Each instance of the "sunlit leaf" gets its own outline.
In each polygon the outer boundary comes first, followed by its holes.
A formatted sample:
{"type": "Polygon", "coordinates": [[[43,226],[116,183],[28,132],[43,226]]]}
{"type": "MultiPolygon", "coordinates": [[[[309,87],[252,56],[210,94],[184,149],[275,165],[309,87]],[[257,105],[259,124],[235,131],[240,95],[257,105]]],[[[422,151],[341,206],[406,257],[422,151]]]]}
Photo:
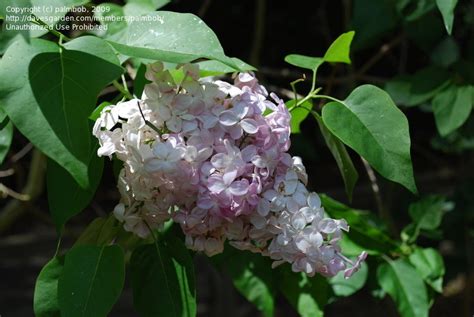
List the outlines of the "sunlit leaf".
{"type": "Polygon", "coordinates": [[[372,85],[364,85],[355,89],[343,102],[330,102],[323,107],[322,115],[323,121],[328,129],[344,143],[353,149],[364,158],[383,176],[388,179],[401,184],[415,194],[417,191],[414,178],[410,152],[410,140],[408,122],[405,116],[395,105],[388,94],[382,90],[372,85]]]}
{"type": "Polygon", "coordinates": [[[133,57],[137,57],[174,63],[186,63],[200,58],[204,58],[217,60],[237,70],[239,66],[230,58],[224,55],[224,51],[217,37],[214,33],[201,19],[194,15],[190,14],[162,11],[145,14],[140,20],[131,22],[123,32],[118,33],[109,39],[110,43],[114,46],[117,51],[127,56],[133,57]]]}
{"type": "Polygon", "coordinates": [[[350,55],[349,57],[350,51],[350,45],[355,34],[354,30],[346,33],[341,34],[330,46],[323,57],[324,61],[329,62],[340,62],[344,63],[351,64],[350,55]]]}

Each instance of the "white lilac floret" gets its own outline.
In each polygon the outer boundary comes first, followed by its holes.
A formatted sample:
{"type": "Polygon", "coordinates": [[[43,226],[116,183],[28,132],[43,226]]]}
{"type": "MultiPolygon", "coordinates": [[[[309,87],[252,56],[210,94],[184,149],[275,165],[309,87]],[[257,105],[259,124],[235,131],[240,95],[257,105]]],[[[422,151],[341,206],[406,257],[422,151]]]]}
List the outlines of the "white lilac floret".
{"type": "Polygon", "coordinates": [[[274,94],[269,95],[252,73],[237,74],[234,84],[217,80],[212,82],[199,80],[197,65],[183,65],[184,80],[177,84],[160,62],[148,66],[146,78],[152,82],[146,86],[142,97],[104,108],[92,131],[101,144],[97,155],[112,157],[114,155],[125,164],[119,176],[118,186],[122,198],[114,210],[115,217],[124,224],[124,229],[143,237],[149,236],[149,228],[157,228],[170,219],[180,224],[185,235],[188,248],[211,255],[222,252],[226,241],[236,248],[257,252],[274,260],[274,266],[288,261],[294,271],[312,275],[318,272],[326,276],[333,276],[342,270],[347,278],[357,271],[367,254],[363,252],[354,263],[343,256],[338,244],[344,231],[350,230],[345,221],[328,218],[316,193],[308,191],[306,185],[308,177],[300,158],[290,156],[287,152],[290,146],[290,115],[283,101],[274,94]]]}

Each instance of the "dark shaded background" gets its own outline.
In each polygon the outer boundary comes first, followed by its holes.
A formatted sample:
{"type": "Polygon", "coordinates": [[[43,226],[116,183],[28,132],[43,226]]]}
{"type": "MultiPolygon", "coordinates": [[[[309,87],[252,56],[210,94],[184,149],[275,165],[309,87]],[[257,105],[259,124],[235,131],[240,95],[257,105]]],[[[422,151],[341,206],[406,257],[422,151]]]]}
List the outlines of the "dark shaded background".
{"type": "MultiPolygon", "coordinates": [[[[353,2],[349,0],[337,1],[268,1],[258,0],[222,1],[196,1],[176,0],[166,6],[166,10],[199,14],[216,33],[228,55],[238,57],[258,67],[260,80],[272,91],[287,99],[290,87],[289,82],[301,77],[303,72],[284,63],[284,57],[291,53],[320,56],[339,34],[352,29],[353,2]]],[[[444,218],[442,239],[421,241],[421,245],[438,248],[444,256],[447,268],[444,294],[437,297],[430,316],[471,316],[473,312],[473,257],[474,247],[472,233],[474,152],[466,150],[454,154],[435,149],[430,145],[437,134],[432,112],[417,108],[402,108],[409,120],[412,139],[412,154],[417,184],[421,194],[433,193],[446,195],[458,203],[456,209],[444,218]]],[[[38,200],[28,206],[16,221],[0,232],[0,317],[32,316],[32,298],[35,279],[41,268],[53,255],[56,245],[56,234],[49,218],[46,195],[43,191],[38,200]]],[[[352,88],[363,83],[382,85],[396,75],[414,72],[431,63],[428,54],[414,39],[407,36],[407,29],[417,26],[398,18],[396,24],[366,45],[359,46],[352,54],[353,66],[322,66],[319,77],[325,93],[344,99],[352,88]]],[[[310,186],[316,191],[325,193],[347,204],[343,183],[334,160],[327,149],[314,121],[309,117],[302,125],[302,134],[293,137],[292,154],[302,156],[310,176],[310,186]]],[[[258,316],[258,312],[233,289],[231,281],[212,267],[205,256],[196,256],[198,286],[200,316],[258,316]]],[[[118,200],[111,164],[108,164],[100,187],[92,204],[81,214],[69,221],[62,248],[68,248],[84,227],[94,218],[108,213],[118,200]]],[[[327,316],[340,316],[347,313],[353,316],[398,316],[390,299],[379,300],[374,298],[367,287],[351,297],[341,299],[325,308],[327,316]]],[[[407,207],[416,198],[400,186],[378,178],[384,204],[398,231],[409,222],[407,207]]],[[[465,21],[474,14],[474,1],[460,1],[455,19],[454,36],[462,48],[462,53],[472,59],[473,27],[465,21]]],[[[11,152],[2,169],[14,168],[16,174],[4,181],[12,188],[22,188],[28,173],[31,151],[17,161],[13,157],[28,144],[20,134],[15,134],[11,152]]],[[[378,207],[363,165],[355,154],[351,153],[360,175],[351,206],[376,211],[378,207]]],[[[121,299],[109,316],[133,316],[130,287],[126,287],[121,299]]],[[[283,298],[278,298],[277,316],[295,316],[295,312],[283,298]]],[[[435,37],[440,31],[434,27],[425,37],[435,37]]],[[[432,18],[442,21],[438,11],[430,11],[432,18]]],[[[371,1],[364,1],[368,13],[372,10],[371,1]]],[[[309,83],[301,86],[302,92],[309,87],[309,83]]],[[[373,24],[384,19],[378,16],[373,24]]]]}

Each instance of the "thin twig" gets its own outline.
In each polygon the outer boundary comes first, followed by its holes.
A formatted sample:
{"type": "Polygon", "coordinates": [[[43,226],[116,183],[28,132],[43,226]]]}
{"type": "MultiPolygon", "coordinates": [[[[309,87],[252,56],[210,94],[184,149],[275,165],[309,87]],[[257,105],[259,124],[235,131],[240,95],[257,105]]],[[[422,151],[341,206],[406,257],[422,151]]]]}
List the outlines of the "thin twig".
{"type": "Polygon", "coordinates": [[[403,33],[387,43],[381,46],[378,52],[367,61],[364,65],[360,67],[357,73],[357,75],[365,74],[370,68],[371,68],[383,57],[394,47],[401,43],[404,37],[403,33]]]}
{"type": "Polygon", "coordinates": [[[362,157],[360,157],[366,170],[369,179],[371,184],[371,187],[377,207],[379,214],[380,218],[385,220],[388,226],[389,231],[395,236],[396,234],[396,229],[392,220],[391,216],[389,212],[385,207],[381,196],[380,189],[378,183],[377,178],[374,171],[368,162],[362,157]]]}
{"type": "Polygon", "coordinates": [[[372,168],[368,162],[362,157],[361,158],[367,173],[369,179],[371,183],[371,187],[374,194],[375,201],[378,209],[381,214],[384,208],[380,192],[380,190],[374,170],[372,168]]]}
{"type": "Polygon", "coordinates": [[[7,177],[13,175],[15,173],[14,169],[11,168],[3,171],[0,171],[0,178],[7,177]]]}
{"type": "Polygon", "coordinates": [[[9,196],[15,199],[22,201],[26,201],[30,200],[30,196],[26,194],[22,194],[15,191],[0,183],[0,195],[5,196],[2,198],[5,198],[9,196]]]}
{"type": "Polygon", "coordinates": [[[11,157],[10,161],[13,163],[17,162],[27,154],[30,152],[33,147],[33,144],[31,143],[29,143],[25,146],[18,152],[11,157]]]}

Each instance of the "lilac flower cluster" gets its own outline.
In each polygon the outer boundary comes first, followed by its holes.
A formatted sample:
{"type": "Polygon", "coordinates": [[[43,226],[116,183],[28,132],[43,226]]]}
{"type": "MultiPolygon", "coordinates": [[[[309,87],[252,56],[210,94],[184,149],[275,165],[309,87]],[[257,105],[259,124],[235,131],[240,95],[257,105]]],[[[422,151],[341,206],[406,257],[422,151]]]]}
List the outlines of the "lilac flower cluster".
{"type": "Polygon", "coordinates": [[[233,247],[260,253],[274,260],[274,266],[287,262],[291,263],[293,270],[311,275],[318,272],[326,276],[333,276],[343,270],[347,278],[357,271],[367,254],[363,252],[355,263],[344,257],[338,244],[343,232],[349,229],[346,221],[327,218],[318,195],[307,190],[307,174],[300,158],[290,156],[287,152],[290,146],[290,115],[283,101],[272,93],[269,100],[266,90],[251,73],[238,74],[233,85],[226,82],[200,80],[198,66],[190,64],[182,66],[184,77],[178,85],[160,62],[148,66],[146,77],[151,83],[146,85],[141,99],[136,99],[105,107],[95,125],[93,132],[101,144],[97,155],[110,157],[114,155],[125,164],[118,179],[121,201],[114,209],[115,216],[123,223],[125,229],[145,238],[149,233],[149,228],[158,228],[171,219],[180,225],[186,237],[186,244],[190,249],[204,252],[210,256],[222,252],[226,239],[233,247]]]}

